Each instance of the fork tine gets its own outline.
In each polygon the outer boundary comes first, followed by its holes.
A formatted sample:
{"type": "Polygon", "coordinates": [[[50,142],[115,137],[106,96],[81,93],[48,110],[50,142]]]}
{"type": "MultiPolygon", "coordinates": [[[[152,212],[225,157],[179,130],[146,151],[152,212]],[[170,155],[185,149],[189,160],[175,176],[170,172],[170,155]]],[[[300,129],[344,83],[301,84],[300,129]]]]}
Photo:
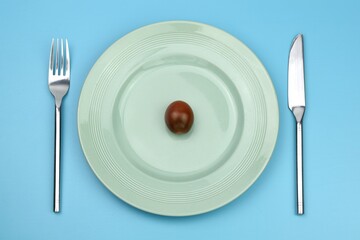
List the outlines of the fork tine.
{"type": "Polygon", "coordinates": [[[69,77],[70,75],[70,59],[69,48],[68,41],[69,40],[65,39],[66,57],[66,68],[65,66],[66,76],[69,77]]]}
{"type": "Polygon", "coordinates": [[[56,48],[55,63],[55,75],[59,75],[59,39],[57,39],[56,42],[56,48]]]}
{"type": "Polygon", "coordinates": [[[60,62],[60,75],[64,75],[64,51],[63,44],[63,40],[61,37],[61,47],[60,62]]]}
{"type": "Polygon", "coordinates": [[[51,74],[53,74],[54,60],[54,37],[52,40],[50,53],[49,64],[49,74],[53,75],[51,74]]]}

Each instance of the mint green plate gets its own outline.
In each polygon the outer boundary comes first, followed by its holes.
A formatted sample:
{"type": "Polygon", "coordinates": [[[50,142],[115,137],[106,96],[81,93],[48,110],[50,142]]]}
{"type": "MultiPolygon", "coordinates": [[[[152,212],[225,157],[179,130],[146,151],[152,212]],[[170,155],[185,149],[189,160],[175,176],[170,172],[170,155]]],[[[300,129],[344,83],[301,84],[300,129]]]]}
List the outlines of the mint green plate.
{"type": "Polygon", "coordinates": [[[204,213],[220,207],[235,199],[251,186],[261,173],[269,160],[276,142],[279,118],[277,99],[271,80],[264,67],[254,54],[241,42],[222,30],[196,22],[175,21],[158,23],[141,28],[126,35],[107,49],[94,65],[85,82],[80,96],[78,112],[78,128],[81,144],[87,160],[95,174],[108,189],[121,199],[133,206],[152,213],[171,216],[184,216],[204,213]],[[164,119],[164,114],[168,105],[175,100],[183,100],[192,107],[195,118],[191,132],[181,136],[175,135],[167,129],[164,119]]]}

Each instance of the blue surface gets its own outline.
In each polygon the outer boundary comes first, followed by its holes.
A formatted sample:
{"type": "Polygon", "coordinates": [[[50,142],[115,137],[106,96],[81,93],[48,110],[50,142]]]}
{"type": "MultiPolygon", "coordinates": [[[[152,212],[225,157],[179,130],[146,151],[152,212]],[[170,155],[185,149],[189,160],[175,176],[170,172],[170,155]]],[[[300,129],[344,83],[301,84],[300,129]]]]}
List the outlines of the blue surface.
{"type": "Polygon", "coordinates": [[[358,71],[360,67],[360,1],[280,1],[221,1],[221,4],[208,1],[114,1],[105,0],[96,2],[64,1],[33,1],[1,0],[0,5],[0,185],[0,239],[158,239],[360,239],[360,148],[359,144],[360,128],[359,124],[360,82],[358,71]],[[255,184],[242,196],[228,205],[213,212],[194,217],[178,218],[161,217],[136,210],[115,197],[98,181],[85,160],[78,140],[76,119],[77,103],[82,85],[89,70],[104,50],[116,40],[136,28],[155,22],[180,19],[198,21],[219,27],[239,38],[255,52],[267,68],[277,91],[280,110],[280,129],[277,145],[269,165],[255,184]],[[72,75],[70,91],[65,100],[63,110],[62,213],[57,215],[52,212],[53,150],[53,131],[54,117],[53,100],[47,86],[47,69],[51,37],[65,37],[69,39],[72,57],[72,75]],[[304,33],[305,45],[307,108],[304,125],[305,197],[306,205],[306,214],[300,217],[295,215],[295,132],[294,120],[287,106],[287,60],[291,40],[299,32],[304,33]],[[55,14],[55,9],[64,6],[69,7],[60,14],[55,14]]]}

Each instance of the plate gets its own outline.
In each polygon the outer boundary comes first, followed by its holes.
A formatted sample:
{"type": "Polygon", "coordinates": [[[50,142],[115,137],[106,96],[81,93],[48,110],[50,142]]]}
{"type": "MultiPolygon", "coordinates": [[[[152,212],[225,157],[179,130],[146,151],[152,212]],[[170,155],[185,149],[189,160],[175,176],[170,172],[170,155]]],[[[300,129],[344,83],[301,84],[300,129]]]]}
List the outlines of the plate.
{"type": "Polygon", "coordinates": [[[128,34],[117,41],[105,51],[95,64],[88,75],[81,93],[78,109],[78,130],[82,148],[90,167],[103,184],[114,194],[129,204],[145,211],[157,214],[171,216],[188,216],[207,212],[225,205],[240,195],[253,184],[268,163],[276,142],[279,118],[277,98],[269,75],[257,57],[240,41],[226,32],[211,26],[195,22],[179,21],[159,23],[143,27],[128,34]],[[190,132],[183,135],[175,135],[168,130],[164,120],[165,111],[169,104],[177,100],[182,100],[190,105],[194,113],[194,123],[190,132]]]}

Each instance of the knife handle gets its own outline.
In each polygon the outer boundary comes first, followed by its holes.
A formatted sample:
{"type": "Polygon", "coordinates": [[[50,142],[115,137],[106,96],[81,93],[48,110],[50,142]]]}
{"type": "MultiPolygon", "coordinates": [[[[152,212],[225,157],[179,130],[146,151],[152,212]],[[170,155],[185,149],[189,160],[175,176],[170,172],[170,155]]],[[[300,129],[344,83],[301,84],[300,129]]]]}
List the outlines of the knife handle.
{"type": "Polygon", "coordinates": [[[300,122],[297,122],[297,152],[296,167],[297,187],[297,214],[300,215],[304,214],[304,204],[303,183],[303,168],[302,139],[302,121],[298,121],[300,122]]]}

